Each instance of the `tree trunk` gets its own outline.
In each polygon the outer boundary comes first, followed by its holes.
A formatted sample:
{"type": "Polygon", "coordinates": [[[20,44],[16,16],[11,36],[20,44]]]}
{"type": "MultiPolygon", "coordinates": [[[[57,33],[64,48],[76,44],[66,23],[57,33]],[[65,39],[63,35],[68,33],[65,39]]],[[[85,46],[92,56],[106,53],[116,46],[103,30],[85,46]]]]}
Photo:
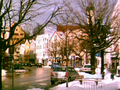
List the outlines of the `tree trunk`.
{"type": "Polygon", "coordinates": [[[2,47],[1,34],[1,27],[0,29],[0,90],[2,90],[2,47]]]}
{"type": "Polygon", "coordinates": [[[91,51],[91,66],[92,74],[95,74],[95,52],[93,48],[91,51]]]}
{"type": "MultiPolygon", "coordinates": [[[[2,55],[0,54],[0,90],[2,90],[2,68],[1,67],[2,67],[1,63],[2,65],[2,55]]],[[[1,53],[1,49],[0,51],[1,53]]],[[[1,46],[1,45],[0,44],[0,46],[1,46]]]]}
{"type": "Polygon", "coordinates": [[[1,37],[2,29],[2,17],[0,17],[0,90],[2,90],[2,41],[1,37]]]}
{"type": "MultiPolygon", "coordinates": [[[[104,73],[104,50],[102,50],[101,53],[101,71],[102,77],[104,73]]],[[[103,77],[103,78],[104,78],[105,77],[103,77]]]]}

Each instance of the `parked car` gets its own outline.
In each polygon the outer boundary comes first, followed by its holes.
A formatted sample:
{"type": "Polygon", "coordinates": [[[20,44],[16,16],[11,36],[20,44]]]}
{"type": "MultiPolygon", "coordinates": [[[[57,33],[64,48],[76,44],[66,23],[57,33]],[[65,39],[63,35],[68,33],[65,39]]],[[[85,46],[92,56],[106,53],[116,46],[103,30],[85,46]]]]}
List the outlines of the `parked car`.
{"type": "Polygon", "coordinates": [[[30,68],[31,67],[36,65],[33,63],[29,63],[30,68]]]}
{"type": "Polygon", "coordinates": [[[29,63],[24,63],[23,66],[29,66],[29,63]]]}
{"type": "MultiPolygon", "coordinates": [[[[62,82],[66,81],[67,77],[66,67],[64,66],[60,66],[55,68],[54,69],[51,73],[51,84],[54,84],[56,82],[62,82]]],[[[76,70],[72,67],[68,67],[68,71],[69,75],[68,73],[68,79],[69,81],[73,80],[77,77],[79,76],[78,72],[76,72],[76,70]]]]}
{"type": "Polygon", "coordinates": [[[36,66],[38,67],[42,67],[44,65],[41,63],[37,63],[36,66]]]}
{"type": "Polygon", "coordinates": [[[18,73],[23,73],[28,71],[28,70],[22,67],[18,69],[15,69],[15,72],[18,73]]]}
{"type": "Polygon", "coordinates": [[[86,64],[79,70],[82,72],[91,73],[92,72],[91,69],[91,64],[86,64]]]}
{"type": "Polygon", "coordinates": [[[56,62],[52,64],[51,67],[52,68],[54,69],[55,68],[59,66],[60,66],[60,64],[56,62]]]}
{"type": "Polygon", "coordinates": [[[21,63],[16,63],[15,65],[14,63],[14,67],[15,71],[17,69],[19,69],[23,67],[23,64],[21,63]]]}

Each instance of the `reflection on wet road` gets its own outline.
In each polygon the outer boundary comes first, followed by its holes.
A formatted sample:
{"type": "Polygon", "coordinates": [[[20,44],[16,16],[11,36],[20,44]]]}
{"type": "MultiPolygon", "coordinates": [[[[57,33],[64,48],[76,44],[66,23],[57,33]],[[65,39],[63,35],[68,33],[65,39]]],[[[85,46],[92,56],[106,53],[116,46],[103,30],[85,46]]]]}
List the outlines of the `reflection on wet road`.
{"type": "MultiPolygon", "coordinates": [[[[23,73],[19,74],[21,73],[17,74],[15,72],[14,79],[14,87],[17,88],[18,87],[19,88],[24,86],[24,87],[28,88],[30,86],[34,86],[45,85],[49,85],[50,83],[50,75],[51,69],[49,68],[42,68],[32,67],[28,67],[32,69],[31,70],[25,73],[23,73]]],[[[3,90],[10,90],[7,88],[12,88],[12,74],[10,73],[8,73],[7,77],[3,77],[3,90]]],[[[18,88],[17,90],[19,90],[18,88]]]]}

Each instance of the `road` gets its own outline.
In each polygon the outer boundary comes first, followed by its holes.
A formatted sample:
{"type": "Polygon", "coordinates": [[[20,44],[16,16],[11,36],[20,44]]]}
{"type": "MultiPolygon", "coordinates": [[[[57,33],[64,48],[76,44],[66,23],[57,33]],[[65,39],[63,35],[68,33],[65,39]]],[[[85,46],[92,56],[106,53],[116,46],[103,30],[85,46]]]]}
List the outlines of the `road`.
{"type": "Polygon", "coordinates": [[[3,86],[3,90],[13,90],[12,88],[14,84],[14,89],[15,90],[25,90],[31,87],[40,88],[42,88],[49,87],[51,83],[50,82],[50,75],[51,69],[49,68],[40,68],[34,67],[28,67],[32,69],[28,69],[31,70],[26,73],[23,73],[15,75],[14,76],[14,83],[13,85],[12,82],[12,76],[9,72],[6,77],[3,77],[3,81],[2,82],[3,86]]]}

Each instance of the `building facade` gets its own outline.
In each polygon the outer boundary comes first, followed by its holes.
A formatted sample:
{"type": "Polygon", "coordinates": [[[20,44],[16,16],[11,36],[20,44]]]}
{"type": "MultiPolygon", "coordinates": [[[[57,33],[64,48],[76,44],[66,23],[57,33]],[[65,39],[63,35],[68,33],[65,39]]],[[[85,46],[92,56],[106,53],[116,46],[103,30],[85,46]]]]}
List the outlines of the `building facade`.
{"type": "Polygon", "coordinates": [[[43,35],[38,35],[36,38],[36,59],[40,60],[37,62],[41,62],[41,60],[44,60],[49,58],[48,48],[49,44],[50,37],[49,34],[41,34],[43,35]]]}

